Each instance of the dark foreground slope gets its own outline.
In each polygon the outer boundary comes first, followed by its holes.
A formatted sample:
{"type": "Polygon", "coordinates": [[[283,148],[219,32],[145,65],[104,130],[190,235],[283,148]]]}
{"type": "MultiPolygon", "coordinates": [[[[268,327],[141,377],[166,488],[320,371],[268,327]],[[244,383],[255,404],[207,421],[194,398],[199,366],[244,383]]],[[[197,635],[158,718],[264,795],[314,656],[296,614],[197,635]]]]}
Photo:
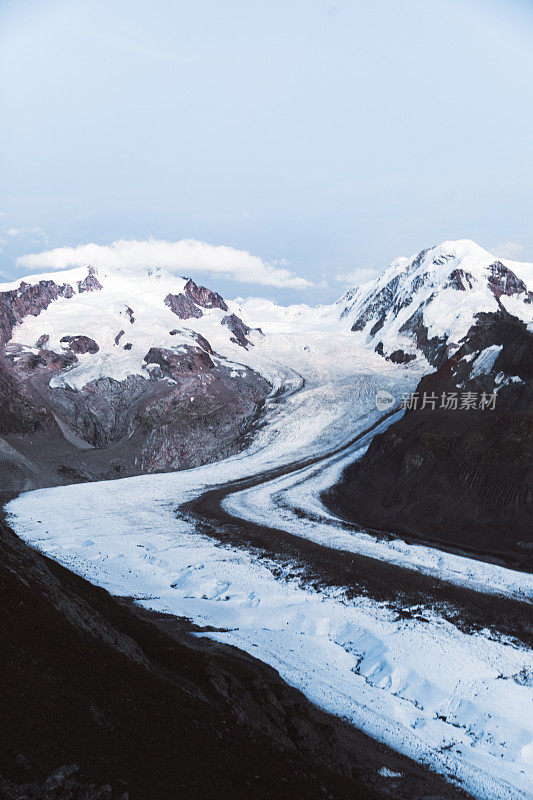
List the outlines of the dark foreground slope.
{"type": "Polygon", "coordinates": [[[300,693],[284,684],[275,671],[238,650],[195,637],[190,624],[172,617],[140,611],[126,601],[120,602],[25,545],[3,524],[0,529],[1,646],[0,725],[0,798],[55,800],[168,800],[203,798],[289,798],[293,800],[319,798],[435,797],[449,800],[463,796],[428,772],[312,706],[300,693]],[[385,767],[401,777],[379,773],[385,767]]]}
{"type": "Polygon", "coordinates": [[[402,419],[374,439],[364,457],[345,471],[342,482],[327,494],[326,500],[330,506],[347,518],[363,525],[406,535],[412,535],[495,559],[519,568],[530,569],[532,565],[533,543],[533,333],[519,320],[502,311],[495,314],[479,314],[477,323],[469,331],[460,349],[434,373],[424,377],[417,388],[419,408],[406,411],[402,419]],[[460,408],[464,393],[473,393],[477,407],[482,393],[489,395],[496,391],[495,408],[460,408]],[[448,398],[455,392],[459,400],[458,408],[440,408],[442,395],[448,398]],[[420,408],[424,393],[438,399],[434,407],[420,408]]]}

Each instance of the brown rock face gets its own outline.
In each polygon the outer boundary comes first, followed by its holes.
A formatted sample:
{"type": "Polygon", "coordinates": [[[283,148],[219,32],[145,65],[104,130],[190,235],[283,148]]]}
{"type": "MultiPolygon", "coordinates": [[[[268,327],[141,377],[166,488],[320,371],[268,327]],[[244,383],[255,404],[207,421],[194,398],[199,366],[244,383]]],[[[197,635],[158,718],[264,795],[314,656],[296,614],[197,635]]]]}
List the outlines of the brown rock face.
{"type": "Polygon", "coordinates": [[[134,324],[135,320],[134,313],[130,306],[126,306],[123,313],[127,316],[130,322],[130,324],[134,324]]]}
{"type": "Polygon", "coordinates": [[[191,299],[183,294],[176,295],[169,293],[165,299],[165,303],[171,310],[175,314],[182,320],[186,320],[192,318],[198,318],[202,317],[203,313],[191,299]]]}
{"type": "Polygon", "coordinates": [[[443,288],[453,288],[460,291],[465,291],[468,289],[472,289],[473,283],[473,278],[470,273],[458,267],[457,269],[453,270],[449,277],[448,281],[443,288]]]}
{"type": "Polygon", "coordinates": [[[15,432],[32,432],[40,426],[41,422],[37,410],[29,399],[21,389],[16,378],[11,369],[4,359],[0,359],[0,393],[2,400],[0,407],[0,434],[15,432]]]}
{"type": "Polygon", "coordinates": [[[158,364],[163,375],[174,379],[178,379],[183,376],[192,373],[206,372],[213,369],[214,365],[207,352],[199,348],[184,345],[182,350],[177,352],[157,347],[152,347],[143,359],[148,364],[158,364]]]}
{"type": "Polygon", "coordinates": [[[228,307],[223,299],[218,293],[214,292],[203,286],[197,286],[190,278],[185,285],[184,292],[194,303],[207,309],[214,308],[218,308],[224,311],[228,311],[228,307]]]}
{"type": "Polygon", "coordinates": [[[100,290],[103,288],[99,281],[98,281],[96,277],[94,268],[90,266],[88,269],[88,274],[86,278],[81,281],[78,281],[78,290],[80,294],[87,291],[91,292],[100,290]]]}
{"type": "Polygon", "coordinates": [[[42,280],[35,284],[29,284],[22,281],[18,289],[0,292],[0,344],[6,344],[11,338],[14,326],[28,315],[37,316],[59,297],[71,298],[75,292],[69,284],[57,285],[53,280],[42,280]]]}
{"type": "Polygon", "coordinates": [[[68,344],[68,349],[73,353],[80,354],[89,353],[93,354],[99,351],[99,345],[91,338],[84,335],[78,335],[74,336],[65,336],[60,339],[60,342],[68,344]]]}
{"type": "Polygon", "coordinates": [[[183,293],[175,295],[169,293],[165,299],[165,304],[181,319],[200,318],[203,314],[201,308],[210,309],[217,308],[227,312],[228,308],[222,297],[217,293],[210,290],[203,286],[199,286],[190,279],[188,279],[184,287],[183,293]]]}
{"type": "Polygon", "coordinates": [[[50,338],[48,334],[42,334],[38,339],[35,344],[35,347],[39,349],[44,348],[47,343],[48,343],[49,339],[50,338]]]}
{"type": "Polygon", "coordinates": [[[488,281],[490,287],[497,300],[503,295],[508,296],[523,294],[529,295],[527,302],[533,302],[533,292],[528,292],[526,284],[513,273],[510,269],[500,262],[497,261],[489,266],[490,274],[488,281]]]}
{"type": "Polygon", "coordinates": [[[227,316],[222,319],[222,324],[228,327],[233,334],[232,341],[247,349],[248,346],[252,344],[246,337],[251,333],[252,329],[245,324],[239,317],[232,313],[231,315],[227,316]]]}
{"type": "Polygon", "coordinates": [[[37,354],[27,351],[11,354],[8,358],[13,362],[16,356],[16,374],[19,379],[38,371],[43,371],[48,370],[55,373],[60,372],[74,365],[77,361],[76,355],[72,352],[57,353],[51,350],[41,348],[37,354]]]}

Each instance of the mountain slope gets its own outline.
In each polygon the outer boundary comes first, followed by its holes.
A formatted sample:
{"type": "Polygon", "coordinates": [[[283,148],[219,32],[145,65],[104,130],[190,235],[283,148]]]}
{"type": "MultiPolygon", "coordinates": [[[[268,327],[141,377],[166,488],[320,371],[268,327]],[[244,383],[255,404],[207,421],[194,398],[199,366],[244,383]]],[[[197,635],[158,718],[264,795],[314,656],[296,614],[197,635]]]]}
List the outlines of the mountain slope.
{"type": "Polygon", "coordinates": [[[499,260],[469,239],[442,243],[411,258],[399,258],[376,280],[359,288],[348,291],[335,306],[340,319],[348,322],[353,332],[361,335],[367,344],[389,359],[402,363],[423,354],[432,366],[437,367],[458,348],[462,338],[473,324],[477,313],[505,310],[527,322],[533,321],[533,293],[529,289],[533,284],[533,265],[499,260]]]}
{"type": "Polygon", "coordinates": [[[0,335],[3,353],[0,357],[0,392],[4,405],[4,420],[0,419],[0,466],[5,490],[27,489],[45,485],[183,468],[222,458],[241,449],[244,434],[271,387],[263,377],[241,361],[261,333],[244,324],[219,295],[187,279],[176,278],[159,270],[96,270],[88,266],[52,275],[34,276],[0,288],[0,335]]]}
{"type": "Polygon", "coordinates": [[[458,350],[433,373],[423,377],[415,391],[416,407],[408,407],[404,416],[384,433],[375,437],[365,455],[346,470],[340,484],[329,492],[329,505],[350,519],[363,525],[440,542],[447,546],[474,551],[526,569],[531,569],[533,500],[533,334],[522,321],[504,311],[480,313],[458,350]]]}

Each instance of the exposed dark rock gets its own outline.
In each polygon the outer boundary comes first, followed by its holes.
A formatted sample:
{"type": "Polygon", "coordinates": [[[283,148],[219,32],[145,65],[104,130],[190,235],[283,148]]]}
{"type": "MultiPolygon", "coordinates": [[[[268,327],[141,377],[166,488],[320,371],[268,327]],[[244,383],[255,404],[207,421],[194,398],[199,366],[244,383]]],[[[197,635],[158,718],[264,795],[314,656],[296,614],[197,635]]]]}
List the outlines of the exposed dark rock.
{"type": "MultiPolygon", "coordinates": [[[[47,389],[45,396],[47,402],[57,417],[66,421],[71,429],[83,440],[97,448],[104,448],[127,437],[132,431],[132,418],[138,410],[137,405],[149,389],[149,382],[139,375],[130,375],[123,381],[117,381],[111,378],[103,378],[90,382],[80,391],[64,388],[47,389]]],[[[91,455],[85,452],[84,459],[91,455]]]]}
{"type": "Polygon", "coordinates": [[[135,320],[134,313],[132,309],[128,306],[126,306],[123,313],[129,320],[131,324],[134,324],[135,320]]]}
{"type": "Polygon", "coordinates": [[[40,349],[45,347],[45,346],[48,342],[50,338],[48,334],[42,334],[38,339],[35,344],[35,347],[40,349]]]}
{"type": "MultiPolygon", "coordinates": [[[[184,331],[193,338],[196,343],[204,350],[211,355],[215,355],[215,354],[209,342],[205,337],[198,333],[192,330],[185,328],[184,331]]],[[[173,333],[171,330],[171,334],[173,333]]]]}
{"type": "Polygon", "coordinates": [[[427,326],[423,323],[423,312],[420,306],[415,313],[401,326],[400,333],[409,334],[414,336],[417,348],[421,350],[429,362],[435,367],[439,367],[448,356],[448,342],[446,336],[440,337],[437,336],[429,338],[427,326]]]}
{"type": "Polygon", "coordinates": [[[88,291],[92,292],[95,291],[102,290],[102,286],[96,277],[95,270],[92,266],[89,266],[88,271],[86,278],[81,281],[78,281],[78,292],[81,293],[88,291]]]}
{"type": "Polygon", "coordinates": [[[204,350],[187,345],[183,345],[179,351],[168,350],[164,348],[152,347],[143,359],[148,364],[158,364],[161,368],[163,375],[174,379],[178,379],[192,372],[196,374],[213,369],[214,365],[208,354],[204,350]]]}
{"type": "Polygon", "coordinates": [[[378,320],[371,329],[370,334],[372,336],[373,336],[383,327],[386,317],[386,313],[382,313],[379,319],[378,320]]]}
{"type": "Polygon", "coordinates": [[[41,784],[34,781],[30,783],[20,783],[3,779],[0,775],[0,796],[14,800],[115,800],[129,800],[129,793],[119,789],[114,793],[109,783],[100,787],[81,774],[78,766],[73,764],[63,766],[57,769],[41,784]]]}
{"type": "Polygon", "coordinates": [[[401,349],[397,349],[390,354],[386,359],[389,360],[393,363],[399,364],[403,364],[408,363],[416,359],[416,354],[410,354],[406,353],[401,349]]]}
{"type": "Polygon", "coordinates": [[[184,292],[194,303],[207,309],[218,308],[224,311],[228,311],[228,307],[223,299],[218,293],[214,292],[203,286],[196,285],[192,279],[188,279],[188,280],[184,287],[184,292]]]}
{"type": "Polygon", "coordinates": [[[189,336],[204,350],[213,356],[215,354],[210,344],[207,339],[200,334],[188,328],[184,328],[180,330],[174,329],[169,332],[172,336],[181,334],[185,333],[189,336]]]}
{"type": "Polygon", "coordinates": [[[128,351],[132,349],[132,344],[131,342],[127,342],[123,347],[123,351],[124,350],[128,351]]]}
{"type": "Polygon", "coordinates": [[[229,456],[245,447],[247,427],[253,422],[258,407],[270,390],[269,384],[257,373],[244,368],[238,377],[232,376],[232,369],[210,359],[210,344],[200,336],[196,345],[185,345],[175,350],[152,348],[146,356],[146,376],[132,375],[121,381],[105,378],[90,382],[79,391],[66,387],[50,387],[50,378],[76,363],[76,355],[69,350],[62,353],[41,349],[38,354],[10,344],[9,360],[2,361],[5,370],[0,373],[0,481],[5,488],[24,490],[82,480],[106,479],[195,466],[229,456]]]}
{"type": "Polygon", "coordinates": [[[443,288],[453,288],[460,291],[465,291],[473,288],[473,276],[468,272],[458,267],[457,269],[453,270],[449,277],[448,281],[444,284],[443,288]]]}
{"type": "Polygon", "coordinates": [[[381,316],[385,312],[391,307],[394,297],[399,285],[400,277],[396,275],[384,288],[377,292],[372,299],[372,302],[367,305],[364,311],[353,323],[351,329],[354,332],[361,331],[365,328],[369,321],[377,315],[381,316]]]}
{"type": "Polygon", "coordinates": [[[123,329],[115,336],[114,343],[115,341],[115,345],[118,345],[121,339],[125,332],[123,329]]]}
{"type": "Polygon", "coordinates": [[[329,502],[347,517],[358,523],[407,535],[415,535],[461,549],[472,549],[525,568],[531,560],[532,553],[523,543],[532,543],[533,493],[533,335],[521,321],[505,312],[477,314],[477,324],[470,329],[459,350],[443,362],[437,371],[422,378],[416,391],[420,399],[419,408],[410,410],[384,433],[375,437],[363,459],[346,470],[341,484],[329,494],[329,502]],[[477,369],[476,364],[488,347],[502,347],[493,365],[485,370],[477,369]],[[478,407],[482,392],[490,398],[496,390],[495,406],[478,407]],[[461,401],[470,392],[478,399],[473,407],[461,407],[461,401]],[[457,408],[445,408],[445,399],[454,393],[459,399],[457,408]],[[423,395],[437,401],[421,409],[423,395]]]}
{"type": "Polygon", "coordinates": [[[233,334],[232,341],[247,349],[248,346],[253,344],[246,337],[251,333],[252,329],[245,324],[239,317],[232,313],[231,315],[227,316],[222,319],[222,324],[228,327],[233,334]]]}
{"type": "Polygon", "coordinates": [[[35,284],[31,284],[21,281],[18,289],[0,292],[0,345],[8,342],[11,338],[14,326],[28,315],[37,316],[59,297],[70,298],[74,295],[74,291],[69,284],[57,285],[53,280],[42,280],[35,284]]]}
{"type": "Polygon", "coordinates": [[[62,337],[60,340],[61,343],[66,343],[70,351],[77,354],[82,354],[89,353],[93,354],[99,351],[99,345],[91,338],[84,335],[80,335],[72,336],[68,335],[62,337]]]}
{"type": "Polygon", "coordinates": [[[171,310],[175,314],[181,319],[200,318],[203,314],[202,310],[196,305],[192,299],[180,293],[181,294],[176,295],[169,293],[165,299],[165,303],[171,310]]]}
{"type": "Polygon", "coordinates": [[[47,417],[46,411],[44,415],[38,408],[33,398],[21,384],[11,365],[2,357],[0,357],[0,437],[12,433],[32,434],[38,429],[42,427],[47,417]]]}
{"type": "Polygon", "coordinates": [[[16,367],[17,379],[22,377],[37,370],[49,370],[55,372],[60,372],[74,365],[77,361],[76,355],[70,351],[59,353],[46,349],[40,349],[37,354],[26,350],[21,349],[20,351],[12,351],[5,357],[16,367]]]}
{"type": "Polygon", "coordinates": [[[507,267],[498,260],[489,266],[490,275],[488,281],[490,288],[498,301],[502,295],[510,296],[522,294],[526,294],[527,298],[526,302],[533,303],[533,292],[528,292],[526,284],[520,279],[507,267]]]}

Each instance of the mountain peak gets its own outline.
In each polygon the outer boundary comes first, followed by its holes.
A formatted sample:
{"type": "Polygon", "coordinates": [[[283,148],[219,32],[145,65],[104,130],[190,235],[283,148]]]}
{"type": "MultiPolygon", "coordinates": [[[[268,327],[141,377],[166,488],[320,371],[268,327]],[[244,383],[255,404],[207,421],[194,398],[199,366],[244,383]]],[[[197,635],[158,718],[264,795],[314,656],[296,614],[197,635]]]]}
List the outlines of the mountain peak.
{"type": "Polygon", "coordinates": [[[384,357],[408,362],[421,353],[436,367],[459,346],[460,341],[474,322],[478,313],[502,311],[510,313],[525,321],[533,319],[533,293],[528,290],[527,282],[531,274],[530,266],[499,259],[470,239],[452,241],[445,241],[408,258],[397,258],[383,274],[374,281],[344,295],[339,302],[341,319],[349,319],[352,332],[361,334],[384,357]]]}

